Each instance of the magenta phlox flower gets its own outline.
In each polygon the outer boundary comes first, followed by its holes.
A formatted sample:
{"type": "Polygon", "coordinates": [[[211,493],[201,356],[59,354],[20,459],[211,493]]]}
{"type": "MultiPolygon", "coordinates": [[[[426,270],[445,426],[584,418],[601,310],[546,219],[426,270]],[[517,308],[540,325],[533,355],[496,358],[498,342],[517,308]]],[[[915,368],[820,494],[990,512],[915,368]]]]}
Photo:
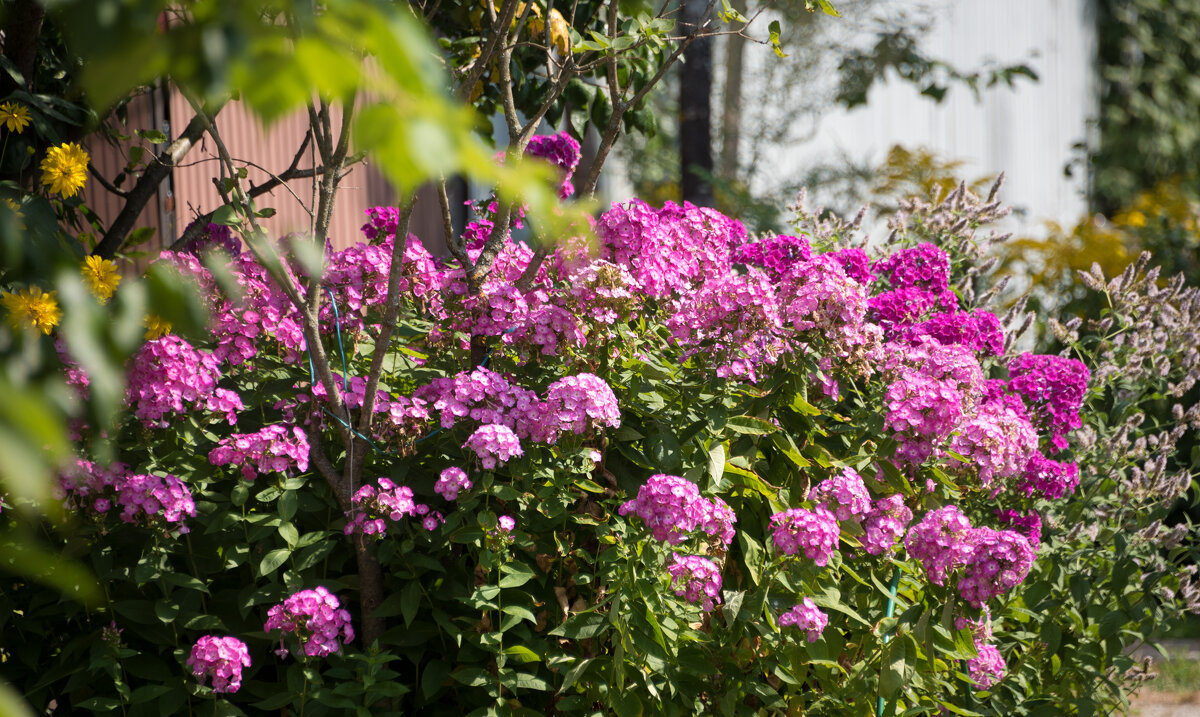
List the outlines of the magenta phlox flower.
{"type": "Polygon", "coordinates": [[[656,540],[665,541],[672,545],[678,545],[688,538],[692,532],[698,529],[728,545],[732,540],[734,532],[732,527],[737,518],[731,509],[720,498],[706,499],[702,497],[696,484],[682,477],[662,474],[655,474],[639,490],[637,497],[624,503],[618,510],[623,517],[632,513],[640,518],[656,540]]]}
{"type": "Polygon", "coordinates": [[[825,479],[814,488],[809,497],[815,504],[825,508],[831,512],[841,521],[855,520],[865,515],[871,509],[871,499],[862,477],[852,468],[846,467],[838,474],[825,479]]]}
{"type": "Polygon", "coordinates": [[[877,276],[884,280],[894,289],[915,288],[937,294],[946,290],[949,285],[950,267],[948,254],[937,246],[926,242],[914,247],[898,251],[877,261],[873,268],[877,276]]]}
{"type": "Polygon", "coordinates": [[[1059,499],[1074,492],[1079,483],[1079,468],[1075,462],[1062,462],[1049,459],[1039,452],[1035,452],[1030,457],[1017,483],[1017,489],[1027,495],[1040,497],[1052,500],[1059,499]]]}
{"type": "Polygon", "coordinates": [[[413,398],[422,400],[431,411],[438,414],[442,428],[450,429],[460,421],[468,419],[479,424],[500,424],[509,428],[521,438],[530,437],[541,420],[543,409],[536,393],[513,384],[505,377],[484,367],[478,367],[472,371],[435,379],[415,391],[413,398]]]}
{"type": "Polygon", "coordinates": [[[776,282],[795,267],[808,261],[813,256],[807,237],[798,237],[786,235],[777,235],[764,238],[752,243],[743,244],[736,249],[732,259],[738,263],[763,269],[776,282]]]}
{"type": "Polygon", "coordinates": [[[215,693],[235,693],[240,689],[243,668],[251,665],[248,649],[245,643],[232,636],[219,637],[207,635],[200,638],[193,646],[186,664],[191,668],[195,677],[203,684],[208,677],[212,680],[211,690],[215,693]]]}
{"type": "Polygon", "coordinates": [[[819,566],[825,566],[837,545],[840,533],[836,518],[833,513],[822,506],[811,510],[796,508],[772,515],[770,519],[773,540],[776,550],[783,555],[795,555],[802,551],[819,566]]]}
{"type": "Polygon", "coordinates": [[[927,513],[920,522],[910,528],[904,542],[908,555],[921,562],[930,581],[937,585],[944,585],[950,573],[967,563],[974,553],[974,544],[971,540],[972,527],[970,522],[955,505],[947,505],[927,513]]]}
{"type": "Polygon", "coordinates": [[[995,512],[997,516],[997,523],[1002,527],[1010,528],[1024,536],[1029,542],[1031,546],[1036,551],[1041,542],[1042,522],[1040,514],[1035,509],[1024,512],[1012,509],[1003,509],[997,508],[995,512]]]}
{"type": "Polygon", "coordinates": [[[778,623],[780,627],[794,626],[806,633],[807,641],[814,642],[818,639],[828,623],[828,615],[820,609],[810,597],[804,597],[801,602],[779,616],[778,623]]]}
{"type": "Polygon", "coordinates": [[[1022,534],[1008,530],[995,530],[987,527],[970,529],[964,539],[970,551],[964,562],[965,570],[957,585],[958,593],[972,606],[981,607],[991,598],[1007,593],[1023,581],[1032,566],[1036,553],[1029,540],[1022,534]]]}
{"type": "Polygon", "coordinates": [[[450,502],[456,501],[460,491],[472,489],[472,483],[462,469],[457,467],[449,467],[442,471],[434,487],[434,491],[450,502]]]}
{"type": "Polygon", "coordinates": [[[568,376],[554,382],[547,388],[543,405],[543,420],[539,440],[552,443],[560,432],[566,432],[583,436],[604,427],[617,428],[620,424],[620,411],[616,397],[608,383],[592,373],[582,373],[572,376],[568,376]]]}
{"type": "Polygon", "coordinates": [[[1085,364],[1080,361],[1059,356],[1024,353],[1009,362],[1009,379],[1008,388],[1022,397],[1030,408],[1030,415],[1035,425],[1050,433],[1050,443],[1057,451],[1067,448],[1066,434],[1081,426],[1080,410],[1086,393],[1090,372],[1085,364]]]}
{"type": "Polygon", "coordinates": [[[237,412],[244,408],[239,396],[230,390],[217,388],[217,383],[221,376],[216,358],[210,353],[196,350],[186,341],[172,333],[145,343],[132,359],[128,375],[127,404],[133,407],[135,416],[147,427],[168,427],[167,415],[180,414],[201,408],[224,415],[230,425],[237,421],[237,412]]]}
{"type": "Polygon", "coordinates": [[[1004,335],[998,318],[991,312],[981,309],[975,309],[969,312],[938,313],[913,328],[914,335],[928,335],[943,344],[955,344],[964,346],[980,354],[998,356],[1004,353],[1004,335]]]}
{"type": "Polygon", "coordinates": [[[876,501],[874,505],[863,521],[864,535],[862,539],[863,548],[871,555],[880,555],[895,550],[896,541],[904,534],[905,529],[913,517],[912,512],[903,502],[903,496],[899,494],[892,494],[876,501]]]}
{"type": "Polygon", "coordinates": [[[481,426],[468,438],[462,447],[471,449],[479,457],[482,467],[488,470],[495,469],[498,465],[506,463],[513,458],[522,456],[524,452],[516,435],[510,428],[501,424],[486,424],[481,426]]]}
{"type": "Polygon", "coordinates": [[[847,248],[830,252],[825,255],[839,262],[847,276],[864,286],[869,286],[875,278],[871,266],[871,262],[865,251],[860,248],[847,248]]]}
{"type": "Polygon", "coordinates": [[[673,552],[671,559],[671,563],[667,568],[675,595],[684,598],[687,602],[699,604],[706,613],[712,610],[715,603],[720,602],[720,589],[722,584],[719,567],[710,559],[696,555],[682,556],[673,552]]]}
{"type": "Polygon", "coordinates": [[[345,535],[362,534],[380,539],[385,536],[388,528],[388,521],[397,522],[411,516],[425,515],[430,511],[427,505],[415,503],[411,488],[397,485],[388,478],[377,478],[375,485],[367,484],[358,489],[352,498],[352,509],[346,513],[348,522],[344,529],[345,535]]]}
{"type": "Polygon", "coordinates": [[[1017,411],[1010,405],[997,401],[981,404],[976,414],[959,425],[949,442],[949,450],[966,458],[970,463],[950,462],[951,469],[971,470],[984,488],[992,487],[997,492],[1004,489],[1005,485],[1002,481],[1021,474],[1038,446],[1037,435],[1023,408],[1017,411]]]}
{"type": "Polygon", "coordinates": [[[220,441],[209,453],[209,462],[214,466],[229,465],[240,466],[245,480],[253,480],[257,475],[271,473],[288,474],[293,467],[300,472],[306,471],[308,467],[309,446],[305,432],[297,426],[269,425],[254,433],[233,435],[220,441]]]}
{"type": "Polygon", "coordinates": [[[149,527],[158,527],[164,524],[182,534],[189,532],[189,528],[184,524],[185,517],[195,517],[196,509],[191,492],[185,484],[173,475],[160,476],[154,475],[129,475],[117,484],[116,504],[121,507],[120,517],[124,522],[149,527]]]}
{"type": "Polygon", "coordinates": [[[559,190],[559,197],[564,199],[574,194],[574,187],[571,181],[574,172],[578,165],[581,158],[581,148],[579,142],[564,131],[553,135],[539,135],[532,137],[526,149],[526,156],[537,157],[545,159],[560,169],[563,177],[559,190]]]}
{"type": "Polygon", "coordinates": [[[283,603],[271,607],[263,630],[267,632],[277,630],[281,631],[279,654],[284,657],[289,652],[283,642],[285,634],[294,633],[299,640],[305,655],[313,658],[340,652],[342,646],[355,639],[349,612],[341,608],[338,599],[323,586],[317,588],[299,591],[286,598],[283,603]]]}

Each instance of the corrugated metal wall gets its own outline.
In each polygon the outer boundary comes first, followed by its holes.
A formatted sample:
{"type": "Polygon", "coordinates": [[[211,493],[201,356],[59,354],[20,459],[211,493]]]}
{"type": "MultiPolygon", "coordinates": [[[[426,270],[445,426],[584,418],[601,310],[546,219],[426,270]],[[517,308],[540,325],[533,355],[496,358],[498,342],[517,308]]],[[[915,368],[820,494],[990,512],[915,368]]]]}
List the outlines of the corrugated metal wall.
{"type": "MultiPolygon", "coordinates": [[[[868,106],[851,111],[831,110],[822,118],[812,141],[779,149],[772,160],[780,165],[764,175],[767,179],[798,176],[810,165],[844,156],[879,162],[892,144],[933,149],[942,159],[963,161],[962,176],[972,178],[1005,171],[1008,179],[1002,199],[1025,214],[1020,223],[1030,228],[1043,220],[1076,221],[1086,210],[1083,172],[1065,178],[1064,167],[1077,157],[1071,146],[1085,139],[1096,106],[1095,25],[1090,0],[942,0],[921,3],[920,17],[932,17],[934,25],[921,44],[927,55],[967,72],[977,69],[989,59],[1003,65],[1027,61],[1041,76],[1036,83],[1021,79],[1014,90],[1004,86],[984,90],[980,102],[962,85],[955,85],[942,105],[920,96],[914,87],[897,79],[871,89],[868,106]]],[[[888,7],[916,7],[914,0],[895,0],[888,7]]],[[[766,62],[765,53],[753,53],[766,62]]]]}

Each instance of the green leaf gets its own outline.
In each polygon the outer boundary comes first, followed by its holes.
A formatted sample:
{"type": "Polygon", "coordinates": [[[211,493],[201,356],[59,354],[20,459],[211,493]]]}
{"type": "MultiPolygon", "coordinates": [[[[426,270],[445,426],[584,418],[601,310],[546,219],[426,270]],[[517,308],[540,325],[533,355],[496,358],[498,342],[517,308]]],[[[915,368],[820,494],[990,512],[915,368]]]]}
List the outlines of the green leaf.
{"type": "Polygon", "coordinates": [[[285,520],[290,521],[296,513],[298,502],[298,497],[296,491],[287,490],[282,493],[278,503],[278,512],[281,518],[285,520]]]}
{"type": "Polygon", "coordinates": [[[279,525],[277,529],[279,534],[284,540],[290,548],[295,548],[299,539],[299,534],[297,529],[291,522],[284,522],[279,525]]]}
{"type": "Polygon", "coordinates": [[[572,615],[561,625],[553,630],[548,634],[564,637],[570,639],[583,639],[595,637],[605,632],[608,626],[608,621],[604,616],[593,612],[572,615]]]}
{"type": "Polygon", "coordinates": [[[525,584],[535,576],[534,570],[524,563],[520,562],[512,562],[502,566],[501,571],[503,575],[499,583],[500,588],[514,588],[525,584]]]}
{"type": "Polygon", "coordinates": [[[542,659],[539,655],[527,647],[522,645],[515,645],[504,648],[503,654],[510,656],[520,663],[538,662],[542,659]]]}
{"type": "Polygon", "coordinates": [[[285,563],[291,555],[291,550],[284,548],[272,550],[262,560],[260,564],[260,575],[264,577],[272,573],[285,563]]]}
{"type": "Polygon", "coordinates": [[[892,700],[898,692],[903,683],[907,653],[907,639],[894,639],[885,647],[882,668],[880,676],[880,694],[886,700],[892,700]]]}
{"type": "Polygon", "coordinates": [[[726,428],[736,433],[750,435],[762,435],[772,433],[780,429],[769,421],[759,418],[751,416],[734,416],[727,419],[726,428]]]}
{"type": "Polygon", "coordinates": [[[422,595],[421,590],[421,585],[417,579],[412,579],[408,583],[401,592],[401,614],[406,627],[410,627],[416,615],[420,605],[422,595]]]}

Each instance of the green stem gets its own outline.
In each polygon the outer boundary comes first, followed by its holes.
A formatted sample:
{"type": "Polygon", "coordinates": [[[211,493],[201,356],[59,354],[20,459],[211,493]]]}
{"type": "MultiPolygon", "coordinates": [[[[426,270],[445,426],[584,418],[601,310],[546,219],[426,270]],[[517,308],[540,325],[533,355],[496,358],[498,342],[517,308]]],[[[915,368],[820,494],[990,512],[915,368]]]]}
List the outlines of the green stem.
{"type": "MultiPolygon", "coordinates": [[[[886,609],[886,617],[890,618],[894,616],[896,594],[900,577],[900,567],[895,567],[891,581],[889,598],[886,609]]],[[[885,709],[885,700],[881,693],[877,703],[877,717],[882,717],[885,709]]],[[[890,632],[884,634],[883,641],[886,645],[891,639],[890,632]]]]}

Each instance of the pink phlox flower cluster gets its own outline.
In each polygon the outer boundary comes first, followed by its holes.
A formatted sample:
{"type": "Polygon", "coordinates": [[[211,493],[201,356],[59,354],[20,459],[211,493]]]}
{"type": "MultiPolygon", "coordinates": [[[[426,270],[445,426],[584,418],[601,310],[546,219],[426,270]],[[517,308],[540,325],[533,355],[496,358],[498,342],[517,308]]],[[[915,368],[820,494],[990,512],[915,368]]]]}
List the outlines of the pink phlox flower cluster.
{"type": "Polygon", "coordinates": [[[887,281],[892,289],[914,288],[938,294],[948,289],[950,272],[949,256],[939,247],[926,242],[914,247],[898,251],[877,261],[873,267],[876,274],[887,281]]]}
{"type": "MultiPolygon", "coordinates": [[[[232,346],[226,357],[232,362],[251,355],[245,341],[256,335],[258,330],[277,341],[283,359],[291,363],[299,363],[305,352],[307,344],[303,334],[302,320],[287,296],[266,271],[251,255],[245,254],[231,263],[230,267],[242,291],[240,309],[226,301],[213,315],[218,318],[214,331],[217,339],[219,355],[223,346],[232,346]]],[[[303,287],[296,288],[303,295],[303,287]]],[[[262,345],[259,338],[254,344],[262,345]]]]}
{"type": "Polygon", "coordinates": [[[814,642],[818,639],[828,623],[828,615],[820,609],[810,597],[804,597],[800,603],[780,615],[778,622],[780,627],[794,626],[805,632],[808,642],[814,642]]]}
{"type": "MultiPolygon", "coordinates": [[[[264,631],[280,630],[284,634],[294,632],[299,639],[306,656],[319,657],[339,652],[341,647],[355,639],[349,612],[340,608],[339,600],[322,585],[314,589],[298,591],[270,609],[264,631]]],[[[288,655],[281,636],[280,656],[288,655]]]]}
{"type": "Polygon", "coordinates": [[[220,441],[209,453],[209,462],[214,466],[229,465],[240,466],[245,480],[252,480],[258,475],[272,472],[286,474],[294,466],[300,473],[308,469],[309,445],[306,434],[298,426],[269,425],[254,433],[233,435],[220,441]]]}
{"type": "Polygon", "coordinates": [[[122,509],[120,517],[126,523],[155,527],[165,523],[167,528],[176,528],[181,535],[190,531],[184,523],[185,517],[195,517],[196,509],[191,493],[187,486],[175,476],[131,475],[124,478],[117,486],[116,502],[122,509]]]}
{"type": "Polygon", "coordinates": [[[413,397],[424,401],[429,408],[438,413],[441,427],[448,429],[467,418],[481,424],[500,424],[509,427],[520,437],[527,437],[533,434],[542,410],[536,393],[512,384],[503,376],[484,367],[479,367],[468,373],[464,372],[451,377],[438,378],[416,390],[413,397]]]}
{"type": "Polygon", "coordinates": [[[688,602],[700,604],[703,610],[707,612],[712,610],[715,603],[720,601],[721,576],[717,564],[710,559],[696,555],[681,556],[673,552],[671,563],[667,568],[676,595],[682,597],[688,602]]]}
{"type": "Polygon", "coordinates": [[[939,380],[917,371],[905,371],[900,377],[886,387],[884,401],[886,409],[885,428],[891,430],[897,443],[895,457],[898,463],[919,466],[932,455],[935,445],[949,435],[962,417],[964,399],[961,392],[949,381],[939,380]]]}
{"type": "Polygon", "coordinates": [[[863,547],[870,555],[880,555],[894,550],[897,539],[901,537],[913,516],[912,511],[903,503],[903,495],[896,493],[877,500],[863,522],[865,534],[862,540],[863,547]]]}
{"type": "Polygon", "coordinates": [[[489,528],[485,531],[485,539],[487,547],[493,550],[504,550],[515,542],[515,536],[513,535],[516,525],[515,519],[507,515],[502,515],[498,517],[496,525],[489,528]]]}
{"type": "Polygon", "coordinates": [[[930,581],[937,585],[945,585],[948,576],[956,569],[966,564],[973,554],[974,547],[970,539],[973,530],[970,522],[955,505],[948,505],[929,512],[915,525],[910,528],[904,540],[905,547],[909,556],[921,562],[930,581]]]}
{"type": "Polygon", "coordinates": [[[561,354],[566,347],[583,347],[588,343],[584,325],[574,313],[563,307],[550,302],[545,291],[532,292],[539,303],[531,308],[522,322],[503,334],[501,339],[504,344],[519,347],[527,346],[538,351],[542,356],[552,356],[561,354]]]}
{"type": "Polygon", "coordinates": [[[1007,530],[996,530],[984,527],[969,530],[965,540],[970,551],[964,563],[965,567],[964,573],[957,585],[958,593],[973,607],[982,607],[987,600],[1008,592],[1024,580],[1032,566],[1036,553],[1028,539],[1022,534],[1007,530]]]}
{"type": "Polygon", "coordinates": [[[1036,451],[1030,458],[1017,484],[1017,489],[1030,496],[1037,496],[1052,500],[1059,499],[1074,492],[1079,483],[1079,470],[1076,462],[1060,462],[1048,458],[1036,451]]]}
{"type": "Polygon", "coordinates": [[[377,478],[376,485],[367,484],[358,489],[352,498],[352,509],[347,514],[348,522],[344,529],[346,535],[358,533],[383,538],[388,526],[387,521],[397,522],[408,516],[422,516],[430,513],[427,505],[414,503],[412,490],[405,486],[398,486],[388,478],[377,478]]]}
{"type": "Polygon", "coordinates": [[[1030,407],[1032,416],[1037,425],[1050,433],[1050,443],[1057,451],[1067,448],[1066,434],[1081,426],[1080,410],[1087,388],[1090,372],[1085,364],[1080,361],[1059,356],[1024,353],[1009,362],[1009,389],[1022,396],[1030,407]]]}
{"type": "Polygon", "coordinates": [[[86,372],[81,366],[70,354],[61,336],[56,336],[54,340],[54,346],[58,357],[63,366],[67,385],[75,388],[75,395],[83,399],[87,398],[89,394],[88,388],[90,380],[86,372]]]}
{"type": "Polygon", "coordinates": [[[1019,411],[999,401],[983,403],[976,414],[959,425],[949,442],[950,450],[968,459],[967,465],[954,461],[949,465],[960,470],[968,467],[974,470],[981,486],[999,491],[1004,489],[1005,484],[1000,482],[1021,473],[1038,446],[1037,435],[1023,408],[1019,411]]]}
{"type": "Polygon", "coordinates": [[[58,477],[57,495],[73,507],[79,509],[89,509],[99,514],[107,513],[110,509],[118,491],[128,475],[128,466],[123,463],[114,463],[107,468],[103,468],[90,461],[77,459],[75,465],[62,472],[58,477]]]}
{"type": "Polygon", "coordinates": [[[943,345],[928,337],[920,337],[912,342],[885,346],[887,358],[883,368],[885,376],[895,376],[907,369],[916,370],[936,380],[949,382],[964,398],[963,409],[964,413],[972,412],[985,387],[982,369],[978,359],[969,348],[958,345],[943,345]]]}
{"type": "Polygon", "coordinates": [[[232,391],[216,387],[221,376],[216,358],[210,353],[197,350],[182,338],[169,334],[145,343],[132,359],[128,374],[127,404],[133,407],[135,415],[148,427],[167,427],[166,415],[183,413],[198,407],[217,413],[223,413],[229,424],[236,424],[237,412],[244,408],[240,397],[232,391]]]}
{"type": "MultiPolygon", "coordinates": [[[[209,251],[216,249],[222,249],[229,257],[238,257],[242,251],[241,243],[234,235],[231,227],[209,222],[201,233],[183,245],[180,251],[199,258],[209,251]]],[[[190,224],[185,230],[185,234],[191,228],[190,224]]]]}
{"type": "Polygon", "coordinates": [[[596,221],[596,230],[601,242],[601,258],[626,267],[648,296],[654,298],[674,296],[683,297],[697,284],[708,278],[724,276],[729,271],[732,249],[743,244],[746,234],[742,224],[711,209],[697,207],[688,203],[681,206],[669,201],[657,211],[639,199],[633,199],[624,204],[616,204],[596,221]]]}
{"type": "Polygon", "coordinates": [[[809,497],[813,503],[830,511],[841,521],[855,520],[865,515],[871,508],[871,499],[862,477],[852,468],[846,467],[842,472],[824,480],[814,488],[809,497]]]}
{"type": "Polygon", "coordinates": [[[491,470],[513,458],[525,455],[516,434],[507,426],[500,424],[484,424],[475,430],[463,445],[476,453],[484,469],[491,470]]]}
{"type": "Polygon", "coordinates": [[[376,403],[377,419],[371,423],[376,436],[381,439],[400,440],[413,437],[427,431],[427,425],[431,419],[429,408],[423,399],[401,395],[394,398],[378,399],[376,403]]]}
{"type": "Polygon", "coordinates": [[[812,250],[806,237],[798,237],[787,235],[777,235],[764,238],[756,242],[743,244],[734,251],[732,259],[738,263],[761,268],[775,281],[791,271],[795,266],[809,261],[812,256],[812,250]]]}
{"type": "Polygon", "coordinates": [[[470,490],[473,484],[462,469],[457,467],[449,467],[442,471],[433,489],[446,500],[451,502],[456,501],[461,490],[470,490]]]}
{"type": "Polygon", "coordinates": [[[563,432],[584,435],[605,426],[615,428],[620,426],[621,418],[617,399],[607,381],[591,373],[582,373],[559,379],[548,386],[543,404],[542,417],[541,440],[551,443],[558,433],[563,432]]]}
{"type": "Polygon", "coordinates": [[[1034,510],[1023,512],[1011,509],[1001,509],[997,508],[995,512],[997,516],[997,523],[1002,527],[1008,527],[1024,536],[1036,551],[1041,542],[1042,522],[1040,514],[1034,510]]]}
{"type": "Polygon", "coordinates": [[[785,318],[798,331],[817,331],[826,342],[836,347],[843,343],[843,336],[853,336],[860,333],[867,309],[867,297],[863,286],[846,275],[839,263],[827,255],[821,255],[795,267],[782,282],[781,301],[785,318]]]}
{"type": "MultiPolygon", "coordinates": [[[[441,525],[445,523],[444,515],[441,512],[429,510],[422,518],[422,526],[426,531],[431,532],[435,530],[441,525]]],[[[418,509],[428,507],[423,505],[418,505],[418,509]]]]}
{"type": "Polygon", "coordinates": [[[955,618],[955,629],[970,629],[978,656],[967,661],[968,674],[980,689],[988,689],[1003,677],[1006,667],[1003,658],[996,647],[991,643],[992,635],[990,611],[985,607],[983,616],[977,621],[962,617],[955,618]]]}
{"type": "Polygon", "coordinates": [[[914,327],[913,332],[918,335],[928,335],[943,344],[955,344],[965,346],[974,351],[987,355],[1000,356],[1004,351],[1004,335],[998,318],[992,312],[977,308],[970,312],[938,313],[914,327]]]}
{"type": "Polygon", "coordinates": [[[770,519],[773,539],[776,550],[785,555],[796,555],[802,550],[807,558],[811,559],[819,566],[825,566],[837,545],[840,533],[837,520],[833,513],[823,507],[817,507],[812,510],[796,508],[772,515],[770,519]]]}
{"type": "Polygon", "coordinates": [[[497,529],[499,532],[506,533],[511,533],[515,528],[516,524],[514,519],[511,516],[503,515],[498,517],[497,529]]]}
{"type": "Polygon", "coordinates": [[[718,376],[743,378],[755,382],[758,368],[776,363],[788,347],[781,336],[782,320],[780,308],[769,278],[760,270],[752,268],[745,274],[733,273],[705,282],[692,294],[672,304],[673,314],[666,323],[674,339],[689,355],[700,353],[711,354],[718,365],[716,372],[718,376]]]}
{"type": "Polygon", "coordinates": [[[575,191],[571,180],[581,158],[581,148],[579,142],[564,131],[553,135],[540,135],[532,137],[524,153],[528,156],[543,158],[560,169],[563,175],[562,183],[559,190],[559,197],[564,199],[571,196],[575,191]]]}
{"type": "Polygon", "coordinates": [[[610,326],[620,321],[625,321],[633,317],[641,305],[640,289],[627,269],[607,261],[596,259],[576,268],[564,271],[567,294],[564,301],[574,314],[602,326],[610,326]]]}
{"type": "Polygon", "coordinates": [[[864,286],[869,286],[875,277],[871,267],[871,261],[865,251],[860,248],[848,248],[830,252],[825,255],[839,262],[847,276],[864,286]]]}
{"type": "Polygon", "coordinates": [[[656,473],[639,490],[637,497],[624,503],[618,510],[623,517],[632,513],[640,518],[656,540],[665,541],[672,545],[678,545],[688,538],[691,533],[698,529],[727,545],[732,542],[736,517],[731,509],[719,498],[707,499],[702,497],[696,484],[682,477],[656,473]]]}
{"type": "Polygon", "coordinates": [[[361,228],[361,232],[369,241],[374,242],[382,241],[388,238],[394,238],[398,230],[399,216],[399,209],[394,206],[377,206],[364,210],[369,220],[361,228]]]}
{"type": "Polygon", "coordinates": [[[219,637],[207,635],[201,637],[192,648],[186,664],[191,668],[194,676],[204,685],[205,678],[211,678],[213,693],[235,693],[240,689],[243,668],[251,665],[248,648],[244,642],[232,636],[219,637]]]}

